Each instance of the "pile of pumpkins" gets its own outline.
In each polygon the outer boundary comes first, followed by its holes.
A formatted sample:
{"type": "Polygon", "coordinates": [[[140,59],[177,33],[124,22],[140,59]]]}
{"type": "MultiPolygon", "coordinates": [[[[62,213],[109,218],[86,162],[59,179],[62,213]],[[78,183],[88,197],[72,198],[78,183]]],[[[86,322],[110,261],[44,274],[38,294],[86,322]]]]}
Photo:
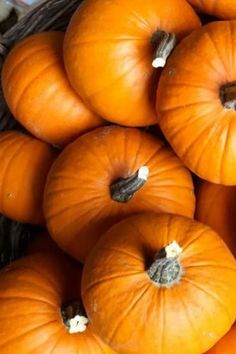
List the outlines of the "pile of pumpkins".
{"type": "Polygon", "coordinates": [[[0,353],[39,354],[236,354],[236,243],[235,236],[236,198],[236,21],[236,3],[232,0],[164,0],[84,0],[73,16],[65,33],[49,31],[28,36],[12,49],[5,60],[1,75],[2,89],[9,109],[25,130],[0,132],[0,213],[14,220],[44,227],[45,231],[35,236],[24,257],[5,267],[0,273],[0,353]],[[202,26],[195,8],[222,19],[202,26]]]}

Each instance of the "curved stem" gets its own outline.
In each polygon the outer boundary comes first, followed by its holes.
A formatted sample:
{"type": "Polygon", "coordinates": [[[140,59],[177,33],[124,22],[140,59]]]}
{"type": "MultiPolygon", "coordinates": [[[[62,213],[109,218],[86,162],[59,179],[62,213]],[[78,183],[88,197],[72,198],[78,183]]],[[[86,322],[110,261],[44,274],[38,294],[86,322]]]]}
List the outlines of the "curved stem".
{"type": "Polygon", "coordinates": [[[165,66],[167,58],[168,58],[174,48],[176,44],[176,37],[174,33],[169,33],[161,30],[157,30],[153,35],[151,41],[151,42],[155,47],[156,49],[152,63],[153,68],[163,67],[165,66]]]}
{"type": "Polygon", "coordinates": [[[147,271],[149,278],[159,287],[164,287],[169,288],[179,283],[181,277],[183,273],[183,270],[178,258],[182,252],[181,248],[175,240],[172,243],[161,250],[155,257],[155,259],[147,271]]]}
{"type": "Polygon", "coordinates": [[[147,166],[142,166],[133,176],[126,178],[121,178],[115,182],[110,186],[110,189],[111,197],[114,201],[122,203],[127,203],[134,195],[146,182],[149,174],[149,170],[147,166]]]}
{"type": "Polygon", "coordinates": [[[224,108],[231,110],[236,110],[236,82],[232,82],[224,85],[220,88],[220,98],[224,108]]]}
{"type": "Polygon", "coordinates": [[[86,330],[88,322],[89,322],[84,309],[81,301],[76,300],[69,303],[63,306],[62,305],[61,313],[63,321],[65,326],[68,330],[70,334],[79,333],[79,332],[83,332],[86,330]]]}

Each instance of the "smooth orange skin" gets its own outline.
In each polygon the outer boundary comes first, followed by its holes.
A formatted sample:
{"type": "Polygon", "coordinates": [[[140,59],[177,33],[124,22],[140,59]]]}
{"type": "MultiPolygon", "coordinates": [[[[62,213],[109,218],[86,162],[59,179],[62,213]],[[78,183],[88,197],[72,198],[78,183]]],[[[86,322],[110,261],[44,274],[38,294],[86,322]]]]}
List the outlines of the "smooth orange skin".
{"type": "Polygon", "coordinates": [[[195,6],[195,7],[203,12],[210,14],[223,19],[227,19],[231,20],[236,19],[236,4],[235,0],[186,0],[191,4],[195,6]]]}
{"type": "Polygon", "coordinates": [[[235,354],[236,342],[236,324],[234,324],[230,330],[214,347],[209,350],[206,354],[235,354]]]}
{"type": "Polygon", "coordinates": [[[208,227],[185,217],[165,214],[157,215],[149,213],[131,217],[115,225],[101,238],[90,255],[85,265],[82,278],[82,296],[86,310],[93,326],[106,342],[120,354],[171,354],[175,353],[188,354],[201,354],[213,346],[230,328],[235,320],[236,314],[236,261],[220,237],[208,227]],[[179,258],[184,272],[178,284],[170,288],[161,288],[151,281],[146,271],[154,259],[156,252],[175,240],[183,250],[179,258]]]}
{"type": "Polygon", "coordinates": [[[126,126],[145,126],[157,123],[155,108],[155,92],[160,70],[152,69],[152,61],[155,49],[151,42],[151,37],[158,28],[175,33],[179,40],[200,26],[200,20],[185,0],[166,0],[163,5],[162,1],[145,0],[119,0],[113,1],[85,0],[74,14],[66,32],[64,44],[64,60],[69,79],[75,90],[94,111],[109,121],[126,126]]]}
{"type": "Polygon", "coordinates": [[[166,147],[162,141],[148,134],[133,128],[123,128],[115,126],[111,126],[97,129],[81,137],[64,149],[49,173],[46,185],[44,199],[44,212],[49,233],[59,246],[63,250],[83,263],[99,238],[110,226],[131,214],[138,213],[148,210],[181,214],[192,217],[195,209],[195,199],[192,179],[189,172],[171,150],[166,147]],[[149,177],[146,183],[134,196],[128,203],[124,204],[112,200],[110,194],[110,185],[119,178],[133,175],[143,165],[148,165],[150,172],[149,177]]]}
{"type": "Polygon", "coordinates": [[[79,265],[60,255],[38,253],[13,263],[2,270],[0,274],[0,296],[1,300],[0,323],[0,350],[1,354],[11,354],[15,353],[22,354],[30,353],[39,354],[115,354],[94,332],[90,323],[84,333],[70,334],[63,323],[61,315],[61,306],[72,300],[80,298],[80,291],[81,269],[79,265]]]}
{"type": "Polygon", "coordinates": [[[236,258],[236,202],[236,187],[230,187],[219,185],[212,184],[208,182],[202,182],[199,188],[197,195],[196,214],[196,218],[203,223],[208,225],[214,229],[223,239],[230,249],[236,258]]]}
{"type": "Polygon", "coordinates": [[[162,73],[157,94],[157,110],[162,131],[172,147],[188,168],[201,178],[214,183],[226,185],[236,185],[236,148],[235,144],[236,126],[236,112],[223,107],[220,98],[220,87],[224,84],[235,81],[236,75],[236,63],[233,54],[236,49],[236,21],[224,21],[211,23],[192,33],[188,38],[184,39],[174,51],[162,73]]]}
{"type": "Polygon", "coordinates": [[[63,45],[64,33],[60,32],[46,32],[32,35],[21,41],[11,50],[4,63],[2,73],[2,84],[3,92],[9,108],[17,120],[29,131],[35,136],[49,143],[59,146],[63,146],[72,141],[81,134],[101,125],[105,122],[94,114],[83,102],[74,91],[70,85],[64,69],[62,47],[63,45]]]}
{"type": "Polygon", "coordinates": [[[52,164],[57,156],[57,154],[51,146],[32,137],[16,131],[0,132],[0,213],[10,218],[23,223],[38,224],[44,224],[44,219],[42,207],[44,189],[47,175],[52,164]]]}

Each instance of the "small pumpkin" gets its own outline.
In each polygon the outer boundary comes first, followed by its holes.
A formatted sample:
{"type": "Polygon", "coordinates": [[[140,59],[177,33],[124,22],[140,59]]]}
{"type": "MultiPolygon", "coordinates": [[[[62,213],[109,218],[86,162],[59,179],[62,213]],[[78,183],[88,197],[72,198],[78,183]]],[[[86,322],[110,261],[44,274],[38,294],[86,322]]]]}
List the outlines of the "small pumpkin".
{"type": "Polygon", "coordinates": [[[231,20],[236,19],[236,4],[235,0],[188,0],[189,3],[193,5],[198,9],[204,12],[222,19],[227,19],[231,20]]]}
{"type": "Polygon", "coordinates": [[[166,59],[175,45],[175,37],[179,40],[200,26],[200,20],[185,0],[166,0],[166,2],[149,0],[119,0],[113,1],[85,0],[74,14],[66,32],[64,44],[64,60],[70,82],[76,91],[95,112],[112,122],[127,126],[145,126],[156,123],[155,100],[155,92],[159,74],[152,66],[159,67],[164,66],[166,59]]]}
{"type": "Polygon", "coordinates": [[[57,154],[51,146],[32,137],[17,131],[0,132],[0,213],[10,218],[23,223],[38,224],[44,224],[44,219],[42,207],[44,189],[48,172],[57,155],[57,154]]]}
{"type": "Polygon", "coordinates": [[[182,216],[164,214],[160,215],[144,214],[130,217],[113,226],[99,241],[89,256],[84,268],[82,280],[82,296],[87,313],[98,334],[112,347],[119,353],[130,354],[136,353],[167,354],[179,353],[184,354],[201,354],[212,347],[230,328],[235,320],[236,314],[236,261],[220,237],[207,226],[182,216]]]}
{"type": "Polygon", "coordinates": [[[81,137],[64,149],[49,173],[46,185],[44,199],[44,212],[49,232],[52,237],[61,248],[79,261],[84,262],[87,256],[100,236],[114,223],[131,214],[142,212],[146,210],[175,213],[193,217],[195,206],[195,199],[191,175],[182,163],[162,141],[146,133],[134,128],[125,128],[114,126],[110,126],[97,129],[81,137]]]}
{"type": "Polygon", "coordinates": [[[236,222],[235,218],[236,214],[236,187],[231,187],[220,185],[213,184],[208,182],[202,181],[199,187],[197,195],[196,219],[210,226],[221,236],[228,246],[236,258],[236,222]]]}
{"type": "Polygon", "coordinates": [[[114,353],[95,333],[91,324],[88,320],[81,301],[80,291],[81,269],[79,265],[66,258],[58,254],[42,253],[38,253],[19,260],[4,268],[0,273],[0,296],[1,300],[0,323],[0,350],[1,354],[17,353],[22,354],[28,353],[47,354],[55,353],[58,354],[66,353],[75,354],[110,354],[114,353]]]}
{"type": "Polygon", "coordinates": [[[214,183],[226,185],[236,185],[236,152],[235,145],[236,123],[236,68],[233,54],[236,49],[236,21],[224,21],[211,23],[192,33],[188,38],[184,39],[174,51],[162,73],[157,94],[157,109],[161,128],[165,136],[177,154],[183,161],[185,165],[201,178],[214,183]]]}
{"type": "Polygon", "coordinates": [[[205,354],[235,354],[236,342],[236,324],[234,324],[228,333],[213,347],[205,354]]]}
{"type": "Polygon", "coordinates": [[[87,107],[73,90],[68,82],[64,68],[62,47],[63,45],[64,33],[60,32],[44,32],[32,35],[19,42],[9,53],[4,63],[2,73],[2,85],[4,96],[11,111],[16,119],[29,131],[37,137],[49,143],[60,146],[65,145],[73,140],[81,134],[105,123],[104,121],[93,113],[87,107]]]}

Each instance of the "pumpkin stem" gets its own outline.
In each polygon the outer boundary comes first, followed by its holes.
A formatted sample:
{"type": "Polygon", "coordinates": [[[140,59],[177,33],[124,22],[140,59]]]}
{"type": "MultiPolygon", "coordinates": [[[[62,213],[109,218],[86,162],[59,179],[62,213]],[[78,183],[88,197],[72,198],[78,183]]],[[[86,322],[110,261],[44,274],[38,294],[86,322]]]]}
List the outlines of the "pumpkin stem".
{"type": "Polygon", "coordinates": [[[70,334],[79,333],[83,332],[86,330],[88,322],[89,322],[81,301],[72,301],[62,307],[61,312],[62,318],[65,326],[68,330],[70,334]]]}
{"type": "Polygon", "coordinates": [[[121,178],[116,181],[111,185],[110,189],[111,197],[114,201],[122,203],[127,203],[142,186],[146,183],[149,173],[149,168],[146,166],[142,166],[133,176],[126,178],[121,178]]]}
{"type": "Polygon", "coordinates": [[[228,83],[224,85],[220,88],[220,98],[224,108],[231,110],[236,110],[236,82],[234,81],[235,82],[228,83]]]}
{"type": "Polygon", "coordinates": [[[147,271],[148,277],[159,287],[164,287],[169,288],[179,283],[181,277],[183,273],[183,270],[178,258],[182,251],[182,249],[175,240],[173,242],[158,252],[155,257],[155,260],[147,271]]]}
{"type": "Polygon", "coordinates": [[[173,33],[169,33],[162,30],[158,30],[152,34],[151,42],[156,49],[152,63],[152,66],[155,68],[164,67],[166,63],[166,61],[169,56],[174,48],[176,44],[176,35],[173,33]]]}

